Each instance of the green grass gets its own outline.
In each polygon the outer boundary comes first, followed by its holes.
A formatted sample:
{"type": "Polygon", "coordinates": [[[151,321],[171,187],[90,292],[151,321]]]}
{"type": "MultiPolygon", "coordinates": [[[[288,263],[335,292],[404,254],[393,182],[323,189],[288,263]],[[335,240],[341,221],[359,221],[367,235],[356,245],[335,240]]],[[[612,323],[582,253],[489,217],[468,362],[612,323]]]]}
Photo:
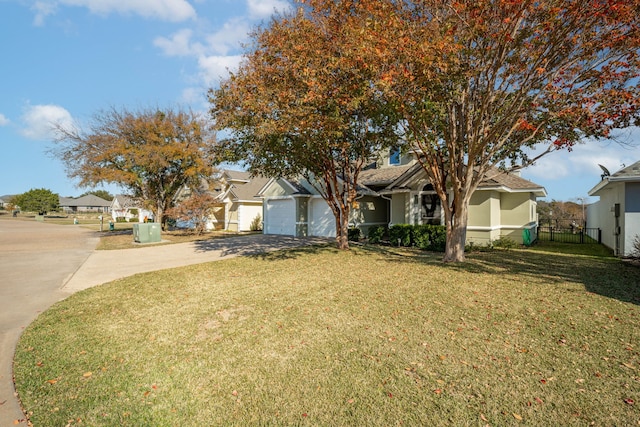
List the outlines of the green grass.
{"type": "Polygon", "coordinates": [[[316,426],[463,425],[637,425],[640,415],[640,269],[611,258],[588,255],[570,255],[533,249],[472,253],[464,265],[441,264],[439,254],[364,246],[345,253],[329,248],[310,248],[139,275],[75,294],[40,316],[24,333],[18,345],[15,363],[16,387],[35,426],[89,425],[94,426],[311,425],[316,426]]]}

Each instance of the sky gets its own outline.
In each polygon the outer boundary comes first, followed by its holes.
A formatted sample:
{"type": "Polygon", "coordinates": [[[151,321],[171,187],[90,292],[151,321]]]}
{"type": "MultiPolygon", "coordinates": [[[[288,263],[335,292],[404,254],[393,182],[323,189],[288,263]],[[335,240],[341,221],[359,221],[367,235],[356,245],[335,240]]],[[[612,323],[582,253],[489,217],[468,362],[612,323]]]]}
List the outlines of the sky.
{"type": "MultiPolygon", "coordinates": [[[[0,125],[0,195],[19,194],[34,188],[46,188],[62,196],[77,196],[90,189],[77,187],[67,176],[63,164],[47,152],[53,147],[52,123],[84,125],[96,112],[113,107],[133,109],[180,106],[203,112],[207,110],[206,92],[238,66],[250,29],[267,22],[275,10],[286,11],[292,6],[286,0],[0,0],[0,125]]],[[[622,131],[617,141],[585,142],[572,150],[552,153],[521,172],[522,176],[546,188],[549,200],[576,200],[583,197],[589,202],[588,191],[599,182],[601,171],[598,164],[604,165],[611,173],[640,160],[640,129],[622,131]]],[[[100,187],[115,193],[120,191],[116,186],[100,187]]]]}

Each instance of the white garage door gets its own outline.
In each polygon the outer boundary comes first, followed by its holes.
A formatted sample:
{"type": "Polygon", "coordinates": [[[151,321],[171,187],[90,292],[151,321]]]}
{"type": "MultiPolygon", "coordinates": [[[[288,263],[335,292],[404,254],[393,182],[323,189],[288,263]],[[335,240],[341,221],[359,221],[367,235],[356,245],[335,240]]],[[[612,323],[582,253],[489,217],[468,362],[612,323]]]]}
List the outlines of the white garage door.
{"type": "Polygon", "coordinates": [[[309,233],[311,236],[330,237],[335,237],[336,235],[335,217],[329,206],[327,204],[323,199],[312,199],[310,203],[310,218],[309,233]]]}
{"type": "Polygon", "coordinates": [[[295,236],[296,225],[295,222],[295,205],[293,199],[267,199],[265,202],[265,207],[264,230],[265,234],[269,234],[288,235],[295,236]]]}

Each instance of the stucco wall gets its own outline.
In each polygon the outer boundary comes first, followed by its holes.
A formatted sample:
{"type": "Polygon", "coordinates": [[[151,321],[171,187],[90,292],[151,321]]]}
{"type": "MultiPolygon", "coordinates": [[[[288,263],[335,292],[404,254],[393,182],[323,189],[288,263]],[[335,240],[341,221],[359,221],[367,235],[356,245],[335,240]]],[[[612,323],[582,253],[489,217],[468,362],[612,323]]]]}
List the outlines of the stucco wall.
{"type": "Polygon", "coordinates": [[[359,206],[351,211],[350,224],[351,224],[359,228],[364,236],[366,236],[370,227],[377,225],[387,225],[387,217],[389,210],[389,203],[387,200],[377,197],[365,196],[357,200],[359,206]]]}
{"type": "Polygon", "coordinates": [[[502,226],[519,226],[521,227],[527,225],[532,221],[531,214],[531,210],[532,196],[528,193],[501,193],[500,213],[502,226]]]}
{"type": "Polygon", "coordinates": [[[390,220],[391,224],[402,224],[409,223],[409,219],[408,215],[409,211],[409,193],[397,193],[392,195],[391,208],[391,216],[390,220]]]}

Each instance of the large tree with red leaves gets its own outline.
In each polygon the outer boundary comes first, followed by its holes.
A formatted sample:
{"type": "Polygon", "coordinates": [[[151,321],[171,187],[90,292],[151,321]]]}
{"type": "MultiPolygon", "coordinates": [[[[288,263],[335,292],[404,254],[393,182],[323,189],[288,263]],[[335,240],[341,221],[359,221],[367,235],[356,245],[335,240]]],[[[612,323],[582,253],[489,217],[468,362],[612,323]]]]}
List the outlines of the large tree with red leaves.
{"type": "Polygon", "coordinates": [[[243,161],[255,173],[266,176],[283,177],[304,176],[325,200],[335,216],[337,247],[348,250],[348,223],[351,209],[357,196],[357,184],[360,171],[383,148],[397,142],[393,110],[389,109],[382,92],[374,84],[379,68],[369,66],[361,53],[361,34],[367,31],[367,13],[357,1],[341,0],[328,2],[311,2],[294,13],[276,18],[266,28],[257,30],[252,34],[252,43],[239,69],[217,89],[209,91],[210,111],[217,128],[228,131],[228,137],[218,142],[227,159],[243,161]]]}
{"type": "Polygon", "coordinates": [[[374,2],[376,17],[363,44],[371,64],[381,67],[383,71],[379,86],[398,106],[409,146],[419,149],[419,160],[443,202],[447,231],[446,261],[463,261],[469,200],[479,183],[499,167],[508,170],[522,167],[534,161],[530,148],[543,146],[542,154],[570,147],[588,138],[609,138],[612,130],[638,124],[639,87],[638,89],[640,3],[636,0],[415,0],[374,2]]]}

